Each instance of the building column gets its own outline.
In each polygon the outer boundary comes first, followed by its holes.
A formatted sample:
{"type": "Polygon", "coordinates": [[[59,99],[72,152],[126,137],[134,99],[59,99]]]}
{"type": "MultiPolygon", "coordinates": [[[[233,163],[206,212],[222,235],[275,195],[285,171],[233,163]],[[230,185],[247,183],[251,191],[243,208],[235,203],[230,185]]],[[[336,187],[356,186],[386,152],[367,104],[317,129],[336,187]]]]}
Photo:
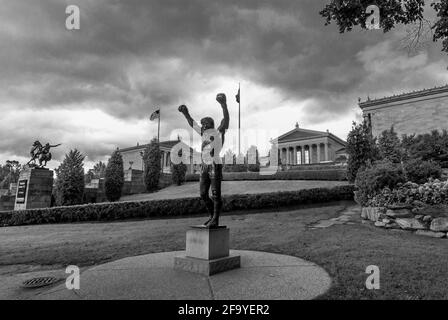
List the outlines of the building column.
{"type": "Polygon", "coordinates": [[[301,148],[302,150],[301,155],[302,161],[302,165],[306,164],[305,163],[305,145],[302,145],[301,148]]]}
{"type": "Polygon", "coordinates": [[[320,143],[318,143],[317,146],[317,162],[320,163],[321,159],[320,147],[320,143]]]}
{"type": "Polygon", "coordinates": [[[293,150],[293,165],[297,165],[297,156],[296,147],[294,146],[292,150],[293,150]]]}
{"type": "Polygon", "coordinates": [[[313,147],[312,143],[309,147],[309,159],[310,159],[309,163],[312,164],[313,162],[313,147]]]}
{"type": "Polygon", "coordinates": [[[325,161],[329,161],[328,147],[328,143],[326,143],[324,144],[325,152],[325,161]]]}

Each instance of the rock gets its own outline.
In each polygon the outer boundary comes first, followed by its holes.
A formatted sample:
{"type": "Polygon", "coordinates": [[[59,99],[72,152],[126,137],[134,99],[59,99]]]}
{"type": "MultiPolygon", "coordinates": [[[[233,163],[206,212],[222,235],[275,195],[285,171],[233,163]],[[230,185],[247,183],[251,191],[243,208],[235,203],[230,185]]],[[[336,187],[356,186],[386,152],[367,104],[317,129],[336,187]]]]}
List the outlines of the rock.
{"type": "Polygon", "coordinates": [[[368,220],[374,221],[374,222],[379,220],[382,213],[381,208],[379,207],[367,207],[362,209],[366,209],[365,210],[364,214],[368,220]]]}
{"type": "Polygon", "coordinates": [[[418,220],[414,218],[399,218],[394,221],[403,229],[408,230],[422,230],[426,229],[426,228],[424,224],[418,220]]]}
{"type": "Polygon", "coordinates": [[[403,209],[395,209],[397,210],[390,209],[386,211],[386,215],[389,217],[398,218],[409,218],[413,217],[412,211],[411,210],[406,208],[401,208],[403,209]]]}
{"type": "Polygon", "coordinates": [[[387,208],[392,210],[407,209],[412,209],[413,207],[414,206],[404,203],[398,203],[400,204],[388,205],[387,208]]]}
{"type": "Polygon", "coordinates": [[[430,228],[432,231],[441,232],[439,231],[447,232],[448,230],[448,218],[444,217],[442,218],[437,218],[433,219],[431,223],[430,228]]]}
{"type": "Polygon", "coordinates": [[[393,222],[391,223],[386,225],[385,227],[388,229],[399,229],[401,230],[400,226],[397,223],[393,222]]]}
{"type": "Polygon", "coordinates": [[[432,237],[437,238],[443,238],[445,237],[445,233],[441,232],[437,232],[426,230],[417,230],[415,233],[415,234],[420,235],[432,237]]]}
{"type": "Polygon", "coordinates": [[[379,221],[377,221],[373,224],[377,227],[385,227],[386,225],[386,223],[379,221]]]}
{"type": "Polygon", "coordinates": [[[431,222],[432,220],[432,216],[428,215],[427,215],[423,217],[423,221],[426,222],[431,222]]]}
{"type": "Polygon", "coordinates": [[[425,216],[422,215],[417,215],[413,218],[420,220],[425,216]]]}
{"type": "Polygon", "coordinates": [[[367,207],[362,207],[361,212],[361,218],[366,219],[368,219],[367,212],[369,208],[367,207]]]}
{"type": "Polygon", "coordinates": [[[392,223],[391,222],[391,220],[386,218],[382,219],[382,222],[386,224],[392,223]]]}

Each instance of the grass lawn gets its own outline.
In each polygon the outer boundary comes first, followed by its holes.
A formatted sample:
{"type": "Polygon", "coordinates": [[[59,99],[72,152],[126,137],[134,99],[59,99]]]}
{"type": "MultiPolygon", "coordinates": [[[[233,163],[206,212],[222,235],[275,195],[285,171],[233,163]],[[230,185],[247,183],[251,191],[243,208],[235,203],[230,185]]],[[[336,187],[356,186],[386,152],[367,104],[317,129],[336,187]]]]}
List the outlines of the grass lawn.
{"type": "MultiPolygon", "coordinates": [[[[322,181],[300,180],[265,180],[261,181],[222,181],[222,195],[254,193],[264,193],[282,191],[295,191],[303,189],[320,188],[331,188],[337,186],[349,184],[345,181],[322,181]]],[[[119,201],[146,200],[154,200],[174,198],[195,197],[199,197],[199,186],[198,182],[190,182],[179,186],[170,186],[154,193],[136,194],[122,197],[119,201]]]]}
{"type": "MultiPolygon", "coordinates": [[[[309,229],[309,226],[321,220],[337,217],[348,206],[354,206],[350,201],[343,203],[332,203],[322,207],[306,207],[277,212],[243,213],[223,216],[222,223],[231,227],[231,247],[235,249],[264,251],[291,255],[315,262],[327,270],[333,279],[332,288],[320,298],[325,299],[448,299],[448,240],[428,238],[415,235],[409,232],[385,230],[361,223],[359,216],[355,216],[352,225],[335,225],[322,229],[309,229]],[[367,290],[364,285],[368,275],[364,272],[369,265],[377,265],[380,269],[380,290],[367,290]]],[[[129,256],[175,250],[183,250],[185,245],[185,232],[188,226],[203,222],[204,216],[178,219],[132,221],[109,223],[94,223],[27,226],[0,228],[0,278],[20,272],[42,269],[61,268],[71,264],[85,267],[129,256]]]]}

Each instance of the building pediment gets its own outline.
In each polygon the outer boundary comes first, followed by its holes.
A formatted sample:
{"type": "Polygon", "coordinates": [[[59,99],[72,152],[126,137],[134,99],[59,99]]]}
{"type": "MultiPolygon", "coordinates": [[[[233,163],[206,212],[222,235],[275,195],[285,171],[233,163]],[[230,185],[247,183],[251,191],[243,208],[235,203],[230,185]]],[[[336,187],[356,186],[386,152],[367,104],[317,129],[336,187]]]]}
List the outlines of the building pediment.
{"type": "Polygon", "coordinates": [[[279,143],[289,141],[302,140],[311,139],[328,135],[328,133],[326,132],[317,131],[304,129],[300,128],[296,128],[292,130],[277,138],[279,143]]]}

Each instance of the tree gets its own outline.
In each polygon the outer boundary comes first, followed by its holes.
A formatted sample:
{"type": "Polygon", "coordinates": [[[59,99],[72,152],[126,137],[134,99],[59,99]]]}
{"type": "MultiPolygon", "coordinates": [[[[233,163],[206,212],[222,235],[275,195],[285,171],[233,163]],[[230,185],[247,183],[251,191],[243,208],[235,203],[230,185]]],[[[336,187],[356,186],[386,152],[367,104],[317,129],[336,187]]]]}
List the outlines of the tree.
{"type": "Polygon", "coordinates": [[[380,136],[378,140],[378,148],[380,153],[380,157],[389,161],[393,163],[400,163],[403,158],[403,153],[401,149],[401,143],[399,137],[392,126],[390,130],[384,130],[380,136]]]}
{"type": "Polygon", "coordinates": [[[347,140],[347,145],[346,149],[349,156],[348,163],[348,179],[350,182],[354,182],[358,171],[362,166],[366,165],[369,161],[373,161],[378,159],[378,154],[376,144],[376,139],[372,135],[369,126],[364,122],[360,124],[353,123],[352,128],[348,135],[347,140]]]}
{"type": "Polygon", "coordinates": [[[159,182],[161,173],[161,153],[158,141],[155,137],[145,150],[143,155],[144,167],[144,179],[147,190],[151,192],[157,190],[159,186],[159,182]]]}
{"type": "Polygon", "coordinates": [[[425,161],[434,161],[438,163],[443,167],[448,167],[448,133],[445,129],[441,132],[434,130],[430,133],[415,135],[403,135],[402,140],[402,146],[406,154],[406,157],[412,159],[421,159],[425,161]]]}
{"type": "Polygon", "coordinates": [[[60,166],[56,170],[56,175],[57,175],[55,192],[56,196],[56,204],[59,206],[74,205],[81,204],[82,202],[84,191],[84,173],[83,162],[85,157],[76,149],[70,150],[68,154],[66,154],[64,159],[60,166]]]}
{"type": "Polygon", "coordinates": [[[94,165],[93,170],[94,178],[98,179],[103,178],[105,177],[106,171],[106,164],[101,161],[94,165]]]}
{"type": "Polygon", "coordinates": [[[319,14],[325,18],[325,25],[335,22],[339,28],[339,33],[344,33],[352,30],[355,26],[359,26],[364,29],[369,29],[366,23],[370,14],[365,12],[369,5],[375,4],[380,10],[380,22],[379,27],[385,32],[392,30],[397,24],[412,25],[415,27],[410,36],[411,45],[417,45],[420,39],[425,34],[425,25],[429,25],[430,30],[434,30],[432,39],[434,42],[442,40],[442,51],[448,52],[448,0],[440,0],[435,2],[431,2],[430,6],[436,13],[436,20],[432,22],[427,20],[424,16],[425,4],[429,1],[419,0],[376,0],[373,4],[371,0],[360,0],[356,1],[348,0],[332,0],[319,14]]]}
{"type": "Polygon", "coordinates": [[[5,165],[3,166],[0,165],[0,189],[8,189],[10,184],[13,183],[17,183],[17,182],[19,178],[21,167],[22,167],[20,163],[16,160],[7,160],[5,165]]]}
{"type": "Polygon", "coordinates": [[[123,160],[121,155],[118,150],[115,150],[108,161],[105,171],[105,194],[107,199],[112,202],[119,200],[121,198],[122,190],[124,183],[124,171],[123,160]]]}

